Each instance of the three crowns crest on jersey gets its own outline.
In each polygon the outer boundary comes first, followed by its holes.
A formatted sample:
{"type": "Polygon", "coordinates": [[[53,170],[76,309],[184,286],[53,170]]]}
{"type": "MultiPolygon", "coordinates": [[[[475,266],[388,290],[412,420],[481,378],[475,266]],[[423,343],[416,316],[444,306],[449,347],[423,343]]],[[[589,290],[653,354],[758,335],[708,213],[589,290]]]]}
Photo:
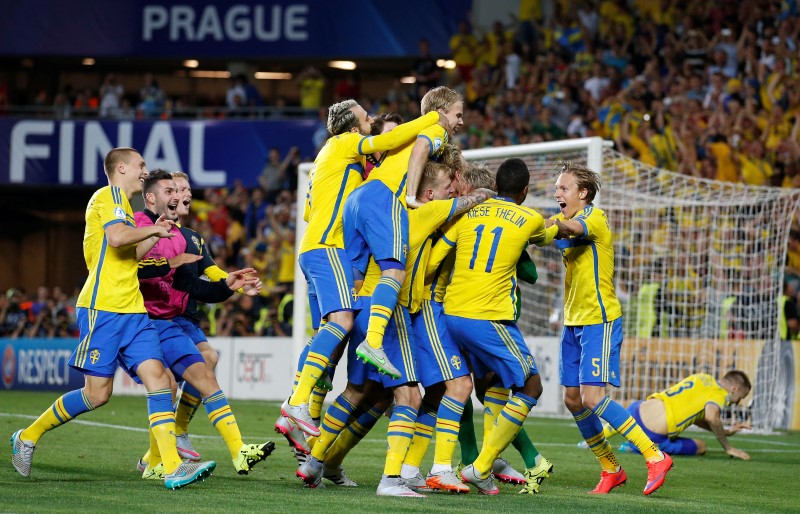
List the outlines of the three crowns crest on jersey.
{"type": "Polygon", "coordinates": [[[197,236],[193,235],[191,237],[192,242],[194,243],[198,250],[201,248],[200,242],[197,236]]]}

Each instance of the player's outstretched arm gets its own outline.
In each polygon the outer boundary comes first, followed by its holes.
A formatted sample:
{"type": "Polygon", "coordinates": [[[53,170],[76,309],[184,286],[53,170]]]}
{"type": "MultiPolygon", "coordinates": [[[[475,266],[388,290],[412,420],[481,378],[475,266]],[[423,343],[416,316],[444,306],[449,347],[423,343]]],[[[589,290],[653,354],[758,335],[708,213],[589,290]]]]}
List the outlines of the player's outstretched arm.
{"type": "Polygon", "coordinates": [[[708,403],[705,408],[705,420],[710,430],[715,436],[727,454],[732,457],[739,458],[743,460],[751,460],[748,453],[732,446],[727,439],[727,433],[722,423],[720,415],[720,410],[719,406],[712,403],[708,403]]]}
{"type": "Polygon", "coordinates": [[[482,188],[478,188],[471,193],[457,198],[455,210],[453,216],[459,215],[469,210],[475,206],[497,196],[496,192],[489,189],[482,188]]]}
{"type": "Polygon", "coordinates": [[[120,223],[115,223],[105,228],[106,239],[110,247],[118,248],[146,241],[150,243],[149,247],[142,255],[149,251],[159,238],[165,238],[174,237],[175,234],[171,233],[165,228],[158,226],[149,226],[136,228],[120,223]]]}
{"type": "Polygon", "coordinates": [[[226,279],[226,283],[231,290],[238,290],[248,286],[254,286],[261,281],[258,279],[256,270],[252,268],[245,268],[230,273],[226,279]]]}
{"type": "Polygon", "coordinates": [[[585,234],[584,225],[578,221],[574,220],[567,220],[555,219],[554,224],[558,229],[558,234],[555,238],[560,238],[572,236],[579,236],[585,234]]]}
{"type": "Polygon", "coordinates": [[[364,137],[360,142],[358,146],[359,153],[363,155],[390,150],[396,148],[405,144],[416,138],[420,131],[439,122],[439,112],[430,112],[412,121],[400,125],[388,132],[380,135],[364,137]]]}

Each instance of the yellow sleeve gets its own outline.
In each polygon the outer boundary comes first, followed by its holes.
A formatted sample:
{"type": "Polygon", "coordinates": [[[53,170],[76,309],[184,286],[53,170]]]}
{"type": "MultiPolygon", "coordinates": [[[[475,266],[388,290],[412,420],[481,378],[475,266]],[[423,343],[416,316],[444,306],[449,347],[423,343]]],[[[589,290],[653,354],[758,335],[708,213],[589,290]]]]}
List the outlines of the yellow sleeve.
{"type": "Polygon", "coordinates": [[[451,199],[449,200],[436,200],[428,202],[414,211],[418,217],[417,219],[418,225],[423,231],[431,233],[437,228],[451,219],[455,211],[458,199],[451,199]]]}
{"type": "Polygon", "coordinates": [[[536,235],[530,239],[530,242],[540,247],[544,247],[550,245],[555,238],[558,232],[558,227],[555,225],[550,226],[552,227],[544,228],[543,233],[538,233],[538,239],[536,235]]]}
{"type": "Polygon", "coordinates": [[[423,139],[427,141],[429,145],[429,158],[435,156],[449,140],[447,131],[440,124],[435,124],[422,130],[418,135],[418,139],[423,139]]]}
{"type": "Polygon", "coordinates": [[[105,228],[115,223],[125,223],[129,216],[133,222],[132,215],[128,214],[122,199],[122,191],[117,187],[111,186],[100,191],[97,195],[92,206],[99,217],[101,225],[105,228]]]}
{"type": "Polygon", "coordinates": [[[455,224],[452,224],[445,229],[445,232],[436,244],[432,249],[426,267],[426,282],[434,275],[442,262],[455,247],[456,233],[455,224]]]}
{"type": "Polygon", "coordinates": [[[206,268],[204,272],[208,277],[210,281],[215,282],[221,280],[227,279],[228,273],[223,270],[216,265],[213,265],[206,268]]]}
{"type": "MultiPolygon", "coordinates": [[[[229,274],[220,268],[216,264],[205,268],[204,272],[208,277],[210,281],[214,282],[227,279],[229,274]]],[[[243,295],[245,292],[242,287],[235,291],[243,295]]]]}
{"type": "Polygon", "coordinates": [[[600,234],[608,230],[608,224],[603,214],[592,206],[588,207],[579,215],[575,219],[583,223],[585,231],[584,237],[589,240],[593,241],[597,241],[600,234]]]}
{"type": "Polygon", "coordinates": [[[431,112],[410,122],[405,123],[386,133],[381,135],[365,137],[360,140],[358,144],[358,151],[361,155],[365,155],[373,153],[377,151],[384,151],[393,149],[403,145],[414,139],[423,129],[424,129],[439,122],[439,112],[431,112]]]}

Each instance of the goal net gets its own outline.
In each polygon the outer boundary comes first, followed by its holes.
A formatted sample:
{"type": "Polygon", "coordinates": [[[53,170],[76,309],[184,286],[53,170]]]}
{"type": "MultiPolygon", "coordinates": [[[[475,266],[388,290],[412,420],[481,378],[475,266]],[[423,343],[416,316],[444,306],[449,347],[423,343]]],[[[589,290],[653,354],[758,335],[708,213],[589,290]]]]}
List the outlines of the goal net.
{"type": "MultiPolygon", "coordinates": [[[[485,162],[494,171],[507,157],[522,157],[532,173],[527,204],[546,217],[559,211],[553,195],[557,162],[567,160],[585,164],[601,174],[602,186],[595,203],[606,212],[614,235],[616,291],[623,307],[625,337],[621,357],[622,387],[611,393],[625,405],[671,385],[687,375],[701,371],[719,378],[731,369],[745,370],[754,385],[752,393],[729,413],[734,420],[750,419],[756,431],[787,426],[794,371],[779,335],[778,307],[782,291],[789,229],[800,199],[799,190],[750,186],[699,179],[642,164],[613,150],[610,143],[596,137],[563,141],[464,151],[467,160],[485,162]]],[[[525,337],[560,338],[563,318],[563,262],[557,248],[529,248],[540,277],[535,285],[522,284],[522,312],[519,325],[525,337]]],[[[298,356],[307,339],[307,301],[294,301],[294,353],[298,356]]],[[[309,165],[302,165],[298,189],[298,242],[304,230],[301,214],[309,165]]],[[[298,269],[294,297],[305,298],[305,284],[298,269]]]]}
{"type": "MultiPolygon", "coordinates": [[[[704,372],[719,378],[732,368],[746,371],[754,386],[752,394],[730,412],[734,419],[752,419],[753,429],[762,430],[788,426],[788,397],[794,372],[779,336],[779,312],[789,231],[800,197],[799,190],[753,186],[700,179],[645,165],[613,150],[610,144],[596,138],[583,139],[464,152],[469,161],[484,161],[495,170],[504,159],[514,156],[525,160],[531,172],[530,192],[526,203],[546,217],[559,211],[553,195],[557,162],[567,160],[582,163],[601,174],[602,186],[595,203],[607,213],[614,238],[616,291],[623,307],[625,337],[621,354],[622,387],[613,393],[624,405],[665,388],[691,373],[704,372]]],[[[563,266],[560,252],[553,247],[541,249],[530,247],[540,277],[535,285],[522,284],[522,312],[519,324],[525,336],[560,336],[563,318],[563,266]]]]}

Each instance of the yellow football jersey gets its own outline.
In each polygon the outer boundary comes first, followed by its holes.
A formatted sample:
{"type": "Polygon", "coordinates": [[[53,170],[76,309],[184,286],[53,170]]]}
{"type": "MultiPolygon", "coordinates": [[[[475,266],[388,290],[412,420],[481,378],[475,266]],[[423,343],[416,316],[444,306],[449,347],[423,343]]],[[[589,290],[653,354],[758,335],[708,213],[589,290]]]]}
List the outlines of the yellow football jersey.
{"type": "MultiPolygon", "coordinates": [[[[405,198],[407,193],[406,181],[409,162],[416,139],[406,144],[383,154],[380,161],[371,172],[366,182],[377,181],[384,183],[402,203],[404,208],[407,207],[405,198]]],[[[429,158],[434,159],[440,155],[449,139],[447,131],[438,123],[419,132],[418,138],[423,138],[428,140],[430,147],[429,158]]]]}
{"type": "Polygon", "coordinates": [[[518,205],[509,199],[499,197],[480,204],[461,216],[447,228],[431,255],[428,270],[437,268],[443,257],[452,246],[456,247],[455,265],[450,283],[447,287],[444,299],[444,309],[447,314],[466,318],[497,321],[516,319],[516,265],[522,252],[530,242],[547,245],[557,229],[546,231],[543,217],[532,209],[518,205]]]}
{"type": "Polygon", "coordinates": [[[135,244],[117,248],[112,247],[108,244],[105,233],[105,228],[117,223],[122,223],[135,228],[133,213],[128,199],[119,187],[105,186],[94,193],[87,206],[85,217],[86,223],[83,244],[84,257],[89,274],[77,300],[77,306],[116,313],[146,313],[144,302],[139,288],[138,273],[138,263],[135,244]]]}
{"type": "Polygon", "coordinates": [[[439,303],[443,303],[446,290],[451,278],[455,263],[455,253],[452,252],[447,255],[439,266],[432,274],[427,273],[432,270],[426,270],[425,287],[425,295],[424,300],[432,300],[439,303]]]}
{"type": "MultiPolygon", "coordinates": [[[[614,252],[611,232],[605,212],[596,207],[589,205],[572,218],[582,223],[585,231],[583,235],[557,241],[556,245],[561,251],[565,268],[565,287],[564,326],[582,326],[609,322],[621,317],[622,313],[620,304],[616,296],[614,285],[614,252]]],[[[553,219],[566,219],[559,212],[553,219]]]]}
{"type": "Polygon", "coordinates": [[[363,180],[364,156],[378,151],[383,152],[394,149],[414,140],[421,130],[439,122],[439,112],[431,112],[413,121],[401,125],[389,132],[376,136],[363,136],[358,133],[350,132],[331,137],[320,151],[310,172],[305,201],[304,218],[309,224],[300,243],[299,253],[319,248],[344,248],[341,211],[348,196],[363,180]]]}
{"type": "MultiPolygon", "coordinates": [[[[457,203],[457,199],[428,202],[417,209],[409,211],[409,250],[406,262],[406,276],[398,296],[398,304],[410,308],[412,299],[416,304],[417,310],[424,294],[425,283],[424,279],[425,267],[431,247],[430,237],[440,226],[451,218],[457,203]]],[[[381,277],[380,267],[371,257],[359,296],[371,296],[381,277]]]]}
{"type": "Polygon", "coordinates": [[[410,314],[419,311],[421,303],[425,299],[425,277],[426,267],[433,244],[432,236],[441,225],[451,219],[457,204],[457,199],[429,201],[418,209],[409,210],[409,250],[407,258],[406,270],[407,274],[398,298],[401,303],[409,308],[410,314]]]}
{"type": "Polygon", "coordinates": [[[668,435],[670,438],[675,437],[696,421],[704,418],[705,406],[710,403],[717,405],[721,411],[729,405],[728,391],[718,384],[713,376],[706,374],[693,374],[663,391],[650,395],[648,399],[654,398],[662,400],[665,406],[668,435]]]}

